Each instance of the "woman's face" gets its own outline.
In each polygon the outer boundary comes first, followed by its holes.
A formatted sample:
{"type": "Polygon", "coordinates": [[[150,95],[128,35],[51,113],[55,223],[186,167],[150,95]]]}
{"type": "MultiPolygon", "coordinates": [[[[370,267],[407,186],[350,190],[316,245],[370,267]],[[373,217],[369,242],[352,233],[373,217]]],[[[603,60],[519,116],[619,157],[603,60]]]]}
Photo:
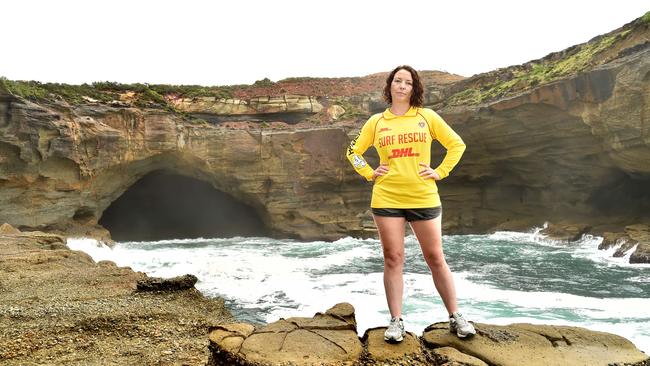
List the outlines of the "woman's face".
{"type": "Polygon", "coordinates": [[[396,72],[393,78],[391,85],[391,95],[393,103],[398,102],[405,102],[410,103],[410,99],[413,91],[413,82],[412,77],[410,72],[404,69],[400,69],[400,70],[396,72]]]}

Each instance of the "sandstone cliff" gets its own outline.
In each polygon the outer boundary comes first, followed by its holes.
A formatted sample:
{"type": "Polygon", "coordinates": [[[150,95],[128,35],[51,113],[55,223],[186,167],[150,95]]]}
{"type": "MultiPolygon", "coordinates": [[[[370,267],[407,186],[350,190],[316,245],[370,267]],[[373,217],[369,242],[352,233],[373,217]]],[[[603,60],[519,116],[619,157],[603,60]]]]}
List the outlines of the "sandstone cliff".
{"type": "MultiPolygon", "coordinates": [[[[265,229],[273,234],[308,239],[374,235],[368,211],[370,188],[350,167],[342,154],[352,135],[370,113],[384,109],[379,92],[384,74],[365,78],[288,80],[242,87],[188,89],[143,85],[132,87],[109,85],[69,87],[0,81],[0,220],[22,228],[52,229],[107,236],[97,224],[114,202],[146,175],[163,170],[200,180],[255,212],[265,229]]],[[[439,184],[445,207],[446,232],[480,232],[497,227],[527,227],[560,220],[589,223],[597,231],[621,231],[626,225],[650,223],[650,65],[649,16],[645,16],[619,29],[543,59],[468,78],[434,72],[423,72],[428,89],[426,103],[446,118],[468,144],[466,155],[451,176],[439,184]]],[[[440,158],[444,152],[435,146],[435,155],[440,158]]]]}

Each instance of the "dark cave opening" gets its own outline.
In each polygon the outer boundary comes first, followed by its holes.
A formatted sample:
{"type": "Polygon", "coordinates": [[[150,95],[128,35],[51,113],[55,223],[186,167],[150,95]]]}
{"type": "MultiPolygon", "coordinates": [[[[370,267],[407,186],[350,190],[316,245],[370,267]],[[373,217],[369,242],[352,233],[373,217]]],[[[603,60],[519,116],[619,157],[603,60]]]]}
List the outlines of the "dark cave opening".
{"type": "Polygon", "coordinates": [[[113,239],[117,241],[152,241],[168,239],[178,239],[244,236],[269,236],[268,230],[255,210],[229,195],[217,190],[208,183],[168,171],[160,170],[149,173],[130,187],[104,211],[99,221],[102,226],[109,230],[113,239]]]}
{"type": "Polygon", "coordinates": [[[621,215],[643,221],[650,219],[650,181],[650,177],[646,176],[639,176],[633,177],[627,174],[620,172],[615,172],[611,175],[615,177],[611,182],[603,185],[591,195],[589,202],[601,213],[607,215],[621,215]]]}

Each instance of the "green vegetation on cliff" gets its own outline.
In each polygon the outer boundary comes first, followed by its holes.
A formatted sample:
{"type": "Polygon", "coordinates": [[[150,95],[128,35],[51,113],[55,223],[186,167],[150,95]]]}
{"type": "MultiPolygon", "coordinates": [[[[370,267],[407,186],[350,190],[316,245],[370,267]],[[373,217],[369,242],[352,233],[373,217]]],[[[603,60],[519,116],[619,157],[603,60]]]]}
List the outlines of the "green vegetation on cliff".
{"type": "Polygon", "coordinates": [[[335,103],[342,107],[346,112],[340,116],[340,119],[345,119],[350,120],[357,119],[361,117],[367,118],[368,112],[359,106],[354,104],[349,101],[345,99],[341,98],[335,103]]]}
{"type": "Polygon", "coordinates": [[[639,41],[634,39],[634,34],[647,34],[647,26],[650,22],[650,12],[647,12],[644,16],[616,31],[595,38],[586,43],[574,46],[560,52],[553,53],[542,59],[532,61],[522,65],[514,66],[479,75],[467,80],[466,88],[457,92],[449,97],[447,101],[448,105],[477,104],[499,98],[511,93],[523,91],[537,86],[550,83],[584,71],[595,66],[615,59],[622,50],[636,45],[639,41]]]}
{"type": "Polygon", "coordinates": [[[35,101],[62,100],[71,104],[78,104],[96,101],[101,103],[122,102],[127,102],[139,107],[160,107],[173,110],[172,106],[167,102],[166,97],[183,97],[187,98],[202,97],[232,98],[232,87],[209,87],[194,85],[154,85],[137,83],[133,84],[124,84],[112,82],[97,82],[90,84],[74,85],[55,83],[43,83],[35,81],[15,81],[0,77],[0,88],[14,95],[35,101]]]}
{"type": "Polygon", "coordinates": [[[641,17],[641,21],[645,24],[647,25],[650,24],[650,11],[649,11],[645,13],[644,16],[641,17]]]}

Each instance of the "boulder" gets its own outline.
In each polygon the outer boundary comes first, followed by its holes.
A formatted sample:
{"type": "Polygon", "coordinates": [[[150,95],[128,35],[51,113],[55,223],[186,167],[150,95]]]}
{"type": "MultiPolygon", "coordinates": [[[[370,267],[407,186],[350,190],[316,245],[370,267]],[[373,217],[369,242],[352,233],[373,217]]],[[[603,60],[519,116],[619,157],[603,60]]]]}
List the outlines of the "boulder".
{"type": "Polygon", "coordinates": [[[15,234],[19,234],[20,232],[21,231],[8,224],[9,223],[5,223],[0,226],[0,234],[9,235],[15,234]]]}
{"type": "Polygon", "coordinates": [[[338,120],[342,115],[346,113],[346,111],[342,106],[338,105],[333,105],[328,108],[327,109],[327,116],[332,120],[338,120]]]}
{"type": "Polygon", "coordinates": [[[145,292],[148,291],[176,291],[194,288],[194,286],[199,279],[195,276],[187,273],[186,275],[169,278],[147,277],[137,281],[137,290],[145,292]]]}
{"type": "Polygon", "coordinates": [[[405,360],[409,358],[422,359],[422,351],[417,335],[407,331],[402,342],[395,344],[387,343],[384,339],[384,334],[386,327],[374,328],[366,330],[363,339],[367,350],[367,354],[370,359],[380,362],[405,360]]]}
{"type": "Polygon", "coordinates": [[[603,240],[598,248],[606,250],[614,246],[618,246],[613,255],[615,257],[623,257],[632,249],[636,247],[630,256],[629,263],[650,263],[650,226],[642,224],[626,225],[624,232],[605,232],[603,235],[603,240]]]}
{"type": "Polygon", "coordinates": [[[623,241],[627,241],[629,238],[625,233],[617,232],[603,232],[603,241],[599,244],[598,249],[601,250],[606,250],[623,243],[623,241]]]}
{"type": "Polygon", "coordinates": [[[631,255],[629,261],[631,263],[650,263],[650,227],[647,225],[639,224],[634,225],[630,225],[625,227],[625,232],[630,238],[638,243],[635,251],[631,255]]]}
{"type": "MultiPolygon", "coordinates": [[[[639,350],[629,341],[619,336],[607,333],[593,331],[577,327],[524,324],[514,324],[506,326],[483,324],[475,324],[478,333],[470,339],[459,339],[448,331],[447,323],[436,323],[426,328],[421,340],[424,345],[435,350],[442,348],[451,347],[462,353],[473,357],[491,365],[511,366],[519,365],[536,366],[551,366],[555,365],[590,366],[645,362],[649,357],[639,350]]],[[[445,353],[456,353],[446,350],[445,353]]]]}
{"type": "Polygon", "coordinates": [[[583,235],[587,233],[591,230],[591,226],[586,224],[562,223],[555,224],[549,223],[547,227],[539,232],[541,234],[546,235],[550,239],[567,243],[576,241],[580,239],[583,235]]]}
{"type": "Polygon", "coordinates": [[[361,357],[363,347],[356,333],[356,323],[352,314],[352,322],[346,320],[340,315],[353,307],[349,304],[339,304],[323,314],[318,312],[313,318],[297,317],[282,319],[253,330],[245,324],[229,324],[214,330],[210,334],[210,348],[211,352],[210,365],[251,365],[266,364],[319,365],[351,365],[361,357]]]}

